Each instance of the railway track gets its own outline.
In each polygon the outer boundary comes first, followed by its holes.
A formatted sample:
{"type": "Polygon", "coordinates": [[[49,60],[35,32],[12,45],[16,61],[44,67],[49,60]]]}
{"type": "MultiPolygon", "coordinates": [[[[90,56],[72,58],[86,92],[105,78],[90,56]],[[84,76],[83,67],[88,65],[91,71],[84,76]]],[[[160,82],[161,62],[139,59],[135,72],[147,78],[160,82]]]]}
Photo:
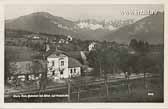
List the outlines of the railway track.
{"type": "MultiPolygon", "coordinates": [[[[15,95],[19,94],[17,95],[26,94],[31,94],[42,93],[58,90],[62,90],[67,89],[67,85],[62,85],[64,86],[49,87],[48,87],[44,90],[34,89],[36,90],[22,91],[5,93],[5,97],[10,97],[14,95],[15,93],[15,95]]],[[[97,80],[86,82],[87,86],[102,85],[104,84],[104,79],[99,79],[101,80],[97,80]]],[[[108,79],[107,82],[109,84],[110,84],[123,81],[126,79],[124,78],[110,78],[112,79],[108,79]]],[[[130,78],[130,80],[141,79],[145,76],[142,75],[139,75],[135,76],[130,76],[129,80],[130,78]]],[[[154,75],[148,74],[147,73],[146,78],[148,78],[153,77],[158,75],[154,75]]],[[[121,85],[123,84],[120,84],[111,86],[109,87],[119,86],[117,85],[121,85]]],[[[85,84],[80,84],[80,86],[84,85],[85,84]]],[[[74,93],[79,93],[77,92],[71,92],[74,93]]],[[[76,81],[77,83],[81,81],[76,81]]],[[[95,90],[99,90],[97,89],[92,89],[95,90]]],[[[74,84],[73,84],[74,86],[76,85],[74,84]]],[[[82,91],[85,92],[85,90],[82,91]]]]}

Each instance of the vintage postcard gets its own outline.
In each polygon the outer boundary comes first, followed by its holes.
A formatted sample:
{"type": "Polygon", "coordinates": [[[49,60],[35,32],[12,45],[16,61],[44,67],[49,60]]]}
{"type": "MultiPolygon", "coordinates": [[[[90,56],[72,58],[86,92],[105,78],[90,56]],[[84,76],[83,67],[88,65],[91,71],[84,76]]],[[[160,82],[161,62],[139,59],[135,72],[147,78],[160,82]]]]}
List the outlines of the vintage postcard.
{"type": "Polygon", "coordinates": [[[54,3],[40,2],[30,3],[17,2],[13,3],[3,2],[1,7],[3,15],[3,25],[1,29],[4,35],[2,39],[3,47],[4,51],[3,56],[3,63],[4,68],[2,76],[3,84],[2,93],[3,105],[8,104],[11,108],[15,107],[21,107],[20,102],[25,108],[30,103],[35,103],[32,105],[49,105],[52,109],[52,105],[62,107],[66,103],[70,106],[77,104],[79,109],[83,105],[90,105],[94,104],[101,107],[106,106],[109,108],[117,105],[114,103],[121,103],[123,104],[130,103],[135,106],[138,103],[152,103],[156,104],[155,109],[158,105],[166,107],[165,80],[166,82],[165,58],[164,52],[166,45],[165,26],[166,6],[167,6],[165,2],[152,3],[152,1],[145,3],[109,3],[96,3],[98,2],[86,3],[75,2],[67,3],[54,3]],[[11,106],[15,103],[18,105],[11,106]]]}

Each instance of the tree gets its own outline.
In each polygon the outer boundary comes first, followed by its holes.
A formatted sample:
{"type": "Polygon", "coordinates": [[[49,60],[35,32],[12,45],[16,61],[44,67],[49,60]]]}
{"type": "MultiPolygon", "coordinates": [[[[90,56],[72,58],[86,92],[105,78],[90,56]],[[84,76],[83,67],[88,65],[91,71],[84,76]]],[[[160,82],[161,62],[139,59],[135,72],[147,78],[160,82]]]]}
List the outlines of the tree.
{"type": "Polygon", "coordinates": [[[148,51],[149,53],[149,43],[147,41],[143,41],[141,40],[137,41],[136,39],[132,39],[130,42],[129,47],[133,49],[137,52],[143,55],[147,53],[148,51]]]}
{"type": "Polygon", "coordinates": [[[129,44],[129,47],[135,50],[137,50],[138,43],[136,39],[132,39],[129,44]]]}
{"type": "Polygon", "coordinates": [[[138,42],[137,51],[138,52],[142,55],[146,55],[149,51],[149,43],[146,41],[139,40],[141,41],[138,42]]]}
{"type": "Polygon", "coordinates": [[[101,59],[102,61],[100,54],[101,56],[100,52],[95,50],[96,51],[91,51],[88,56],[87,59],[88,63],[89,61],[89,66],[93,67],[94,69],[94,76],[101,76],[101,74],[97,72],[101,72],[101,59]]]}

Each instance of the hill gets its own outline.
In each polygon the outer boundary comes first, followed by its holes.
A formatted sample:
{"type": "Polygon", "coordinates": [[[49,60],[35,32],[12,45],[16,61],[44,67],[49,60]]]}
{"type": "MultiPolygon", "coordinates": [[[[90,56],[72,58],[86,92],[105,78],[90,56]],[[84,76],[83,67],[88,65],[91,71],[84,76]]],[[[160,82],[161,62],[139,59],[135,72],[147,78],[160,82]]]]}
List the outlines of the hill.
{"type": "Polygon", "coordinates": [[[159,12],[155,15],[151,15],[144,18],[138,21],[133,24],[128,25],[120,28],[114,32],[111,33],[105,36],[104,39],[109,40],[114,40],[120,43],[128,43],[131,39],[135,38],[134,39],[147,41],[153,44],[163,44],[164,42],[164,14],[159,12]]]}
{"type": "Polygon", "coordinates": [[[6,29],[23,30],[35,32],[39,32],[51,34],[63,34],[72,32],[71,30],[72,28],[70,27],[74,27],[74,23],[61,17],[54,16],[46,12],[36,12],[38,13],[33,13],[28,15],[19,17],[19,18],[8,20],[5,21],[5,27],[6,29]]]}
{"type": "MultiPolygon", "coordinates": [[[[61,17],[51,15],[50,13],[44,12],[37,12],[28,15],[22,16],[18,18],[5,21],[5,29],[22,30],[34,32],[46,33],[49,34],[66,35],[70,35],[75,38],[83,40],[97,40],[101,41],[105,40],[110,41],[115,41],[119,43],[123,43],[127,44],[132,39],[143,40],[153,44],[163,44],[164,28],[164,14],[160,12],[159,12],[155,15],[151,15],[144,18],[134,23],[124,25],[114,30],[110,30],[103,28],[92,29],[86,28],[81,28],[77,26],[79,22],[75,22],[68,20],[65,19],[61,17]]],[[[91,26],[94,26],[98,24],[95,24],[91,26]]]]}

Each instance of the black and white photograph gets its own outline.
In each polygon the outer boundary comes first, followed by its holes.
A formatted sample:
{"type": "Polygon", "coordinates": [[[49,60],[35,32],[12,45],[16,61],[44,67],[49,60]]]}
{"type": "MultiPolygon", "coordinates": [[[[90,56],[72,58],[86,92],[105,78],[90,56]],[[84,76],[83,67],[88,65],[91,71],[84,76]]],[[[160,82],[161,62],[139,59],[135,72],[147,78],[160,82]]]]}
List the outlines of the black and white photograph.
{"type": "Polygon", "coordinates": [[[164,20],[164,4],[42,4],[38,4],[8,4],[4,6],[4,89],[4,103],[138,103],[164,103],[164,20]]]}

